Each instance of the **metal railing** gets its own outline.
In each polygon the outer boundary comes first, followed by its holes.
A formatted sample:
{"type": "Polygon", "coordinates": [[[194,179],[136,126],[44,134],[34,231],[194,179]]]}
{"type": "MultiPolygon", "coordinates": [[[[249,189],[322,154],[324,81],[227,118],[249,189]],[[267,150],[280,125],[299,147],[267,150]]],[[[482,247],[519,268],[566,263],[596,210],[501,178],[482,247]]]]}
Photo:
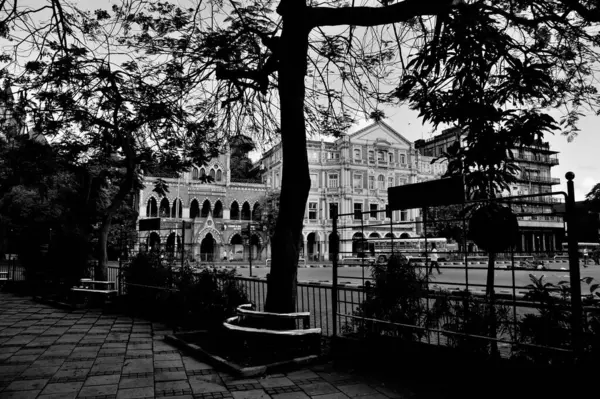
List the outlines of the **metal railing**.
{"type": "Polygon", "coordinates": [[[525,155],[518,154],[514,156],[515,160],[531,162],[539,163],[543,163],[553,165],[558,165],[559,163],[558,157],[554,156],[541,156],[525,155]]]}
{"type": "Polygon", "coordinates": [[[6,279],[8,281],[24,281],[26,277],[24,269],[20,264],[19,259],[9,259],[11,260],[1,261],[0,264],[0,273],[5,273],[6,279]]]}
{"type": "Polygon", "coordinates": [[[536,182],[543,183],[556,184],[560,184],[560,179],[558,178],[549,177],[545,176],[527,175],[522,175],[518,177],[518,180],[528,182],[536,182]]]}
{"type": "MultiPolygon", "coordinates": [[[[549,254],[545,258],[545,265],[536,263],[543,247],[539,237],[533,236],[534,243],[526,242],[531,234],[522,236],[523,245],[533,246],[533,250],[523,248],[520,253],[513,249],[495,259],[494,274],[506,273],[503,278],[496,277],[492,290],[497,293],[491,297],[486,291],[490,289],[486,280],[488,268],[488,254],[480,253],[479,259],[474,262],[471,254],[467,253],[467,242],[462,243],[463,252],[456,254],[445,254],[442,248],[437,256],[452,256],[451,263],[443,266],[444,276],[438,276],[434,284],[427,275],[434,271],[429,258],[431,248],[427,246],[416,251],[425,253],[412,254],[413,257],[423,257],[418,261],[409,261],[408,267],[414,268],[425,288],[418,297],[410,298],[423,315],[413,315],[416,319],[408,324],[370,317],[357,307],[367,296],[368,289],[360,289],[357,297],[346,298],[346,287],[339,288],[336,267],[338,262],[334,262],[332,299],[338,304],[332,308],[336,322],[334,329],[338,331],[342,328],[365,332],[365,325],[391,333],[390,324],[397,331],[408,329],[423,342],[445,345],[452,341],[457,331],[448,328],[439,320],[425,322],[433,306],[439,306],[438,301],[446,300],[449,307],[460,306],[465,299],[462,293],[471,291],[469,296],[482,306],[505,306],[509,309],[504,324],[505,330],[491,336],[483,329],[479,337],[471,333],[460,339],[487,340],[490,349],[501,341],[506,348],[504,355],[510,356],[512,349],[527,346],[532,342],[530,338],[521,336],[520,324],[525,314],[539,314],[537,310],[546,305],[523,300],[524,296],[530,289],[530,281],[516,278],[517,269],[535,270],[542,266],[546,275],[557,275],[559,279],[568,273],[573,282],[566,310],[570,315],[566,318],[572,321],[571,337],[565,345],[557,348],[547,344],[545,350],[562,352],[577,352],[580,340],[582,314],[586,314],[581,305],[582,301],[579,274],[579,262],[570,254],[568,269],[561,265],[549,265],[553,261],[549,254]],[[444,280],[446,273],[452,271],[464,274],[464,278],[459,281],[444,280]],[[532,252],[536,255],[533,262],[529,259],[519,259],[532,252]]],[[[356,222],[354,213],[339,214],[333,221],[334,235],[342,238],[338,247],[343,259],[344,253],[355,256],[354,240],[347,240],[359,233],[358,241],[362,242],[363,256],[377,257],[369,242],[384,239],[379,232],[375,238],[365,222],[344,225],[344,220],[356,222]],[[338,219],[341,225],[338,229],[338,219]]],[[[572,195],[560,192],[527,195],[498,199],[507,205],[512,201],[534,200],[538,197],[560,196],[569,197],[572,204],[572,195]]],[[[388,219],[389,242],[397,240],[395,223],[388,219]]],[[[420,221],[424,234],[437,221],[420,221]]],[[[466,231],[467,220],[452,220],[466,231]]],[[[364,288],[370,283],[363,277],[360,286],[364,288]]],[[[555,218],[565,220],[561,217],[540,215],[540,218],[555,218]]],[[[455,325],[464,324],[466,320],[454,320],[455,325]]],[[[564,217],[569,224],[569,209],[564,217]]],[[[371,211],[360,212],[364,217],[371,211]]]]}

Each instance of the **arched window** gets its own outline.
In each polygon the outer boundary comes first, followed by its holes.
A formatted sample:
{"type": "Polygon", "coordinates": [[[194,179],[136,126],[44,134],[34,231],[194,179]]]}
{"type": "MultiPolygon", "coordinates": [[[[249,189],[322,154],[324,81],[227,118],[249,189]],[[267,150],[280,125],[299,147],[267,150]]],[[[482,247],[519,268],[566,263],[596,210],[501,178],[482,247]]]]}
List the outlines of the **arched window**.
{"type": "Polygon", "coordinates": [[[260,221],[261,219],[261,209],[259,203],[256,203],[253,208],[252,215],[252,220],[256,221],[260,221]]]}
{"type": "Polygon", "coordinates": [[[360,160],[361,158],[361,150],[357,148],[355,149],[354,150],[354,159],[356,160],[360,160]]]}
{"type": "Polygon", "coordinates": [[[235,201],[234,201],[231,206],[230,213],[230,219],[235,220],[239,220],[240,216],[239,213],[239,206],[237,202],[235,201]]]}
{"type": "Polygon", "coordinates": [[[244,220],[250,220],[251,218],[250,206],[248,202],[244,202],[241,212],[241,219],[244,220]]]}
{"type": "Polygon", "coordinates": [[[206,199],[203,203],[203,204],[200,216],[203,217],[208,217],[209,214],[211,209],[210,202],[207,200],[206,199]]]}
{"type": "Polygon", "coordinates": [[[216,180],[217,182],[221,182],[222,180],[222,173],[220,169],[218,171],[217,169],[216,176],[216,180]]]}
{"type": "Polygon", "coordinates": [[[214,169],[211,169],[209,174],[212,179],[212,181],[215,181],[216,176],[215,171],[214,169]]]}
{"type": "Polygon", "coordinates": [[[193,180],[197,180],[198,178],[198,169],[194,167],[192,170],[192,178],[193,180]]]}
{"type": "Polygon", "coordinates": [[[379,175],[378,178],[378,189],[385,189],[385,177],[383,175],[379,175]]]}
{"type": "Polygon", "coordinates": [[[205,170],[206,169],[202,168],[200,170],[200,178],[202,178],[206,175],[205,170]]]}
{"type": "Polygon", "coordinates": [[[149,217],[157,217],[158,213],[157,203],[156,198],[152,197],[148,199],[146,211],[146,216],[149,217]]]}
{"type": "Polygon", "coordinates": [[[170,217],[170,206],[169,202],[167,198],[163,198],[160,203],[159,212],[159,217],[167,218],[170,217]]]}
{"type": "Polygon", "coordinates": [[[213,218],[222,218],[223,216],[223,207],[221,201],[217,201],[214,206],[213,213],[213,218]]]}
{"type": "Polygon", "coordinates": [[[375,160],[374,155],[374,151],[370,150],[369,152],[368,150],[368,158],[369,162],[374,162],[375,160]]]}
{"type": "Polygon", "coordinates": [[[180,199],[175,199],[173,203],[173,206],[171,212],[171,217],[174,218],[182,218],[182,203],[180,199]]]}
{"type": "Polygon", "coordinates": [[[199,204],[197,200],[195,199],[191,201],[190,208],[190,218],[193,218],[191,219],[198,217],[200,213],[199,208],[199,204]]]}

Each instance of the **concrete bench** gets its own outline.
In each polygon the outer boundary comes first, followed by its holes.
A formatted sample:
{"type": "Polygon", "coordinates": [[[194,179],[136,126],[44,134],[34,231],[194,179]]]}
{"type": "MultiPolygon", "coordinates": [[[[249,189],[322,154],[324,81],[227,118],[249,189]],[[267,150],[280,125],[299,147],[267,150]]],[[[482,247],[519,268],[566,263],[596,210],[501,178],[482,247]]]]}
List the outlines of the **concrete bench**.
{"type": "Polygon", "coordinates": [[[82,299],[84,305],[88,305],[91,301],[98,300],[105,302],[111,300],[116,296],[118,292],[115,288],[115,281],[97,281],[89,279],[80,279],[80,286],[75,286],[70,289],[73,294],[75,299],[82,299]]]}
{"type": "Polygon", "coordinates": [[[279,335],[283,334],[288,335],[297,335],[320,334],[321,328],[310,328],[310,312],[306,312],[284,313],[284,314],[264,312],[254,311],[251,304],[244,304],[237,307],[237,316],[231,317],[224,323],[226,328],[239,331],[260,331],[268,334],[279,335]],[[253,322],[264,321],[268,324],[269,321],[281,321],[283,320],[300,320],[302,325],[302,329],[284,330],[271,330],[262,328],[258,329],[241,325],[247,322],[254,324],[253,322]]]}
{"type": "Polygon", "coordinates": [[[251,304],[246,304],[238,307],[236,316],[227,319],[223,324],[224,329],[231,337],[233,342],[244,342],[247,346],[258,350],[270,348],[275,348],[289,350],[300,350],[304,353],[316,353],[320,351],[321,328],[310,328],[310,312],[297,312],[284,314],[254,311],[251,304]],[[279,323],[286,320],[301,321],[301,328],[295,329],[271,329],[263,327],[279,323]]]}
{"type": "Polygon", "coordinates": [[[89,279],[81,279],[80,282],[80,287],[78,287],[82,289],[103,290],[114,290],[115,288],[115,282],[113,281],[97,281],[89,279]]]}

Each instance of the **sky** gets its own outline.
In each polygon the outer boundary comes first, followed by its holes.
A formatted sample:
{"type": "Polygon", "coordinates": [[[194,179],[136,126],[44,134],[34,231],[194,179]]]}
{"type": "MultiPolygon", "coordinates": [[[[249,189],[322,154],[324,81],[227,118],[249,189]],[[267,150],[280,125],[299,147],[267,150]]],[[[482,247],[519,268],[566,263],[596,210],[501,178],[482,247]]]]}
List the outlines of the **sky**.
{"type": "MultiPolygon", "coordinates": [[[[582,201],[596,183],[600,183],[600,117],[592,113],[589,114],[578,122],[581,130],[572,142],[568,142],[566,136],[558,134],[546,136],[544,139],[549,142],[552,150],[558,151],[559,164],[551,169],[552,177],[560,178],[561,184],[554,186],[553,191],[567,191],[565,174],[570,171],[575,173],[574,185],[575,189],[575,201],[582,201]]],[[[397,131],[411,141],[430,138],[442,131],[432,132],[431,126],[424,126],[418,117],[418,113],[405,107],[386,108],[387,123],[397,131]]],[[[353,130],[365,125],[370,122],[361,122],[353,130]]]]}
{"type": "MultiPolygon", "coordinates": [[[[579,121],[580,133],[572,142],[568,142],[566,137],[559,134],[549,136],[544,138],[550,143],[552,149],[559,151],[559,165],[552,168],[552,177],[557,177],[561,179],[561,184],[554,187],[555,191],[567,191],[565,175],[569,170],[575,173],[575,197],[577,201],[583,200],[594,185],[600,182],[600,131],[600,117],[590,113],[579,121]]],[[[404,107],[384,109],[388,118],[386,122],[401,134],[413,142],[418,139],[431,137],[435,134],[429,126],[424,126],[418,118],[416,112],[404,107]]],[[[79,0],[73,3],[83,9],[109,8],[114,4],[119,4],[120,0],[79,0]]],[[[26,0],[21,3],[39,6],[48,0],[26,0]]],[[[354,131],[371,122],[364,121],[359,123],[349,131],[354,131]]],[[[173,0],[183,6],[191,0],[173,0]]]]}

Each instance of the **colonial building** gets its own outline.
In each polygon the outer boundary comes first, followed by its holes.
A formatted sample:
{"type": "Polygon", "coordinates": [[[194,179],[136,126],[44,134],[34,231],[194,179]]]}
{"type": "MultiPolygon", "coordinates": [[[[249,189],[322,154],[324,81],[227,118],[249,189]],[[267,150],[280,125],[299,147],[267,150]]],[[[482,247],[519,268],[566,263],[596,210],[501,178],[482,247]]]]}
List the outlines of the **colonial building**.
{"type": "MultiPolygon", "coordinates": [[[[559,250],[564,236],[564,221],[562,217],[553,215],[553,205],[563,200],[560,196],[547,195],[531,197],[520,200],[517,206],[517,213],[523,214],[519,218],[519,223],[521,238],[517,246],[517,251],[522,252],[552,251],[559,250]]],[[[560,179],[551,176],[551,167],[558,165],[558,152],[550,149],[549,143],[539,141],[531,145],[518,145],[512,151],[515,162],[520,169],[517,175],[517,180],[503,196],[513,196],[551,193],[554,186],[560,183],[560,179]]],[[[458,141],[462,143],[464,138],[462,130],[458,128],[445,129],[441,134],[426,140],[416,140],[415,146],[419,152],[425,156],[439,157],[447,150],[449,146],[458,141]]]]}
{"type": "Polygon", "coordinates": [[[258,210],[258,202],[267,192],[269,186],[259,183],[237,182],[231,178],[230,167],[231,153],[227,145],[224,153],[212,160],[207,165],[197,166],[177,177],[160,177],[168,183],[169,193],[162,197],[153,191],[154,183],[159,177],[147,175],[144,180],[145,188],[140,192],[139,199],[140,220],[160,218],[160,226],[149,224],[149,229],[144,229],[144,222],[140,223],[139,239],[140,249],[151,248],[159,248],[172,253],[180,253],[181,244],[185,249],[185,256],[192,259],[209,261],[223,258],[224,251],[228,259],[239,260],[248,260],[250,247],[253,259],[265,259],[268,255],[268,239],[260,229],[258,210]],[[203,183],[200,178],[204,175],[213,177],[213,183],[203,183]]]}
{"type": "MultiPolygon", "coordinates": [[[[308,259],[330,259],[332,244],[332,210],[346,216],[340,218],[340,253],[344,256],[351,256],[353,252],[353,241],[360,238],[413,237],[420,235],[419,214],[418,210],[397,211],[392,213],[392,221],[384,213],[387,202],[387,189],[392,186],[414,183],[440,177],[446,171],[443,163],[431,163],[434,157],[421,155],[410,141],[384,122],[378,121],[352,134],[346,135],[332,142],[309,140],[307,148],[310,168],[311,187],[306,207],[303,237],[304,256],[308,259]],[[391,229],[390,222],[395,225],[391,229]]],[[[282,177],[282,151],[280,143],[265,153],[259,162],[263,170],[263,183],[279,190],[282,177]]]]}

